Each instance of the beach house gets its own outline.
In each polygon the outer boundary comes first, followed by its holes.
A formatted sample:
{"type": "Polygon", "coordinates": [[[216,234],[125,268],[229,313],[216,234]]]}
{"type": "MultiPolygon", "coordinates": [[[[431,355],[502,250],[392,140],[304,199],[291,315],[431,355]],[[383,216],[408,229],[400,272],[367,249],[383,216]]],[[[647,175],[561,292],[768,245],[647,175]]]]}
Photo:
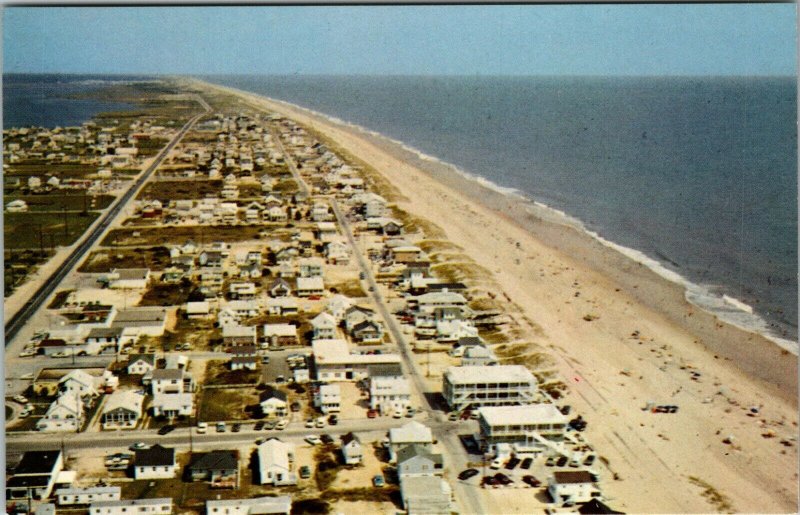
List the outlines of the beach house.
{"type": "Polygon", "coordinates": [[[490,367],[480,366],[470,366],[448,367],[443,376],[442,394],[451,410],[458,411],[477,408],[483,406],[494,406],[528,404],[535,402],[538,398],[538,382],[530,371],[522,365],[499,365],[490,367]]]}

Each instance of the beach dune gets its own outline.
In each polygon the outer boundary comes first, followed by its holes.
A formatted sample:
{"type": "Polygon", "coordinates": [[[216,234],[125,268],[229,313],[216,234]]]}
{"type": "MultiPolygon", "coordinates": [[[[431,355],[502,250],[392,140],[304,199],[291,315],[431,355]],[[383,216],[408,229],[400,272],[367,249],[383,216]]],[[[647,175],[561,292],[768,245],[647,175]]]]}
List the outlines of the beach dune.
{"type": "Polygon", "coordinates": [[[566,400],[588,420],[587,438],[596,448],[608,478],[603,490],[615,508],[630,512],[796,512],[798,491],[797,458],[797,357],[765,338],[729,325],[687,302],[682,288],[572,226],[555,223],[529,203],[490,189],[438,163],[424,160],[388,140],[329,120],[298,107],[227,88],[198,83],[198,87],[238,94],[251,105],[285,115],[326,138],[333,146],[358,158],[387,179],[398,193],[397,207],[438,224],[448,240],[464,249],[463,253],[489,271],[497,300],[501,299],[530,349],[550,355],[548,365],[567,386],[566,400]],[[658,414],[642,409],[650,402],[680,406],[677,414],[658,414]]]}

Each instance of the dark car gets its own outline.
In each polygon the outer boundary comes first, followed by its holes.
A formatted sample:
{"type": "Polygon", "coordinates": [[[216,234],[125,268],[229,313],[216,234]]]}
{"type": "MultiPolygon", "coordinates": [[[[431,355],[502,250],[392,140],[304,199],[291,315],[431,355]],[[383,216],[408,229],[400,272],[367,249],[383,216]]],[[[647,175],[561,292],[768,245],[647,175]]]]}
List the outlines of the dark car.
{"type": "Polygon", "coordinates": [[[505,468],[508,470],[513,470],[519,464],[521,460],[517,458],[513,457],[506,463],[505,468]]]}
{"type": "Polygon", "coordinates": [[[463,470],[458,476],[458,479],[463,481],[471,478],[479,474],[480,473],[477,469],[471,468],[463,470]]]}
{"type": "Polygon", "coordinates": [[[241,429],[241,424],[239,423],[235,423],[232,427],[232,432],[239,432],[241,429]]]}
{"type": "Polygon", "coordinates": [[[300,477],[304,479],[311,477],[311,470],[309,466],[302,466],[300,469],[300,477]]]}
{"type": "Polygon", "coordinates": [[[569,415],[571,411],[571,407],[570,405],[566,405],[559,408],[559,409],[564,416],[569,415]]]}
{"type": "Polygon", "coordinates": [[[165,435],[169,433],[174,430],[176,426],[169,424],[171,425],[166,425],[162,427],[158,430],[158,434],[161,435],[165,435]]]}
{"type": "Polygon", "coordinates": [[[326,434],[322,434],[321,436],[320,434],[320,440],[325,444],[330,444],[334,442],[334,440],[330,435],[326,434]]]}
{"type": "Polygon", "coordinates": [[[557,459],[553,456],[551,456],[547,458],[545,465],[549,467],[555,466],[556,460],[557,459]]]}
{"type": "Polygon", "coordinates": [[[508,485],[514,482],[513,481],[513,480],[509,478],[509,477],[502,473],[496,473],[494,477],[497,482],[503,485],[508,485]]]}
{"type": "Polygon", "coordinates": [[[541,481],[538,480],[538,479],[531,475],[526,475],[522,477],[522,481],[532,487],[536,488],[540,486],[541,486],[541,481]]]}
{"type": "Polygon", "coordinates": [[[533,459],[529,457],[526,457],[521,463],[520,467],[525,470],[529,469],[532,465],[533,459]]]}
{"type": "Polygon", "coordinates": [[[297,412],[301,410],[301,404],[298,402],[292,402],[290,406],[290,410],[293,412],[297,412]]]}
{"type": "Polygon", "coordinates": [[[558,458],[556,462],[556,466],[560,467],[564,467],[568,462],[568,458],[564,456],[562,456],[558,458]]]}
{"type": "Polygon", "coordinates": [[[328,424],[331,425],[337,425],[338,423],[338,416],[334,414],[335,415],[330,415],[328,418],[328,424]]]}
{"type": "Polygon", "coordinates": [[[259,431],[263,429],[265,424],[264,422],[259,422],[254,425],[254,429],[255,431],[259,431]]]}
{"type": "Polygon", "coordinates": [[[494,486],[500,484],[493,476],[484,476],[482,479],[481,484],[487,486],[494,486]]]}
{"type": "Polygon", "coordinates": [[[595,459],[595,455],[591,454],[592,455],[587,456],[583,463],[586,466],[590,466],[594,463],[595,459]]]}

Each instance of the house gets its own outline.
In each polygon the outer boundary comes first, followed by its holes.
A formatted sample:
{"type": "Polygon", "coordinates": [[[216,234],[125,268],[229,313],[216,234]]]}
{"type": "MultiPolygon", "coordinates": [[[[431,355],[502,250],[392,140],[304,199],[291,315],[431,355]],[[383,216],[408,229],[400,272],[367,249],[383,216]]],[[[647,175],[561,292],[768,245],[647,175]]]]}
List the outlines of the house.
{"type": "Polygon", "coordinates": [[[187,392],[182,393],[159,393],[153,394],[153,398],[151,405],[153,417],[162,417],[172,419],[179,417],[190,417],[193,413],[193,393],[187,392]]]}
{"type": "Polygon", "coordinates": [[[538,382],[531,372],[523,365],[498,365],[489,367],[479,366],[470,366],[450,367],[444,372],[442,393],[451,410],[460,411],[466,409],[472,409],[483,406],[493,406],[530,404],[538,400],[538,382]]]}
{"type": "Polygon", "coordinates": [[[247,499],[206,500],[206,515],[290,515],[291,512],[292,500],[290,496],[282,496],[276,497],[267,496],[247,499]]]}
{"type": "MultiPolygon", "coordinates": [[[[564,440],[568,419],[553,404],[532,404],[517,406],[490,406],[478,408],[480,435],[482,440],[493,450],[498,443],[508,443],[537,448],[551,448],[564,440]]],[[[493,370],[498,367],[486,367],[493,370]]]]}
{"type": "Polygon", "coordinates": [[[325,310],[333,316],[337,324],[342,321],[348,309],[354,305],[354,300],[340,294],[335,294],[330,298],[325,310]]]}
{"type": "Polygon", "coordinates": [[[122,391],[117,391],[106,397],[102,413],[102,429],[134,429],[143,415],[143,409],[144,395],[138,393],[130,390],[124,390],[122,391]]]}
{"type": "Polygon", "coordinates": [[[373,320],[364,320],[353,327],[350,333],[354,341],[364,343],[381,343],[383,338],[383,330],[380,324],[373,320]]]}
{"type": "Polygon", "coordinates": [[[431,453],[426,447],[415,444],[411,444],[404,447],[400,448],[397,454],[397,469],[398,475],[401,481],[405,478],[411,476],[442,476],[444,472],[444,462],[442,454],[431,453]]]}
{"type": "Polygon", "coordinates": [[[323,267],[324,261],[318,257],[310,257],[308,258],[303,258],[299,260],[299,273],[301,277],[323,277],[323,267]]]}
{"type": "Polygon", "coordinates": [[[127,372],[130,375],[143,375],[154,370],[155,368],[155,354],[131,354],[128,361],[127,372]]]}
{"type": "Polygon", "coordinates": [[[259,365],[259,359],[255,356],[233,356],[230,360],[230,366],[231,370],[249,370],[253,371],[257,370],[259,365]]]}
{"type": "Polygon", "coordinates": [[[326,312],[322,312],[311,320],[311,324],[313,329],[313,340],[322,339],[333,339],[336,335],[336,321],[334,317],[326,312]]]}
{"type": "Polygon", "coordinates": [[[346,341],[339,339],[315,339],[312,343],[312,348],[317,380],[329,382],[334,381],[355,381],[367,378],[369,367],[376,365],[401,364],[401,357],[397,354],[384,353],[380,354],[354,354],[350,352],[346,341]]]}
{"type": "Polygon", "coordinates": [[[259,405],[263,414],[270,417],[285,417],[287,414],[287,409],[288,403],[286,393],[268,385],[265,390],[259,394],[259,405]]]}
{"type": "Polygon", "coordinates": [[[129,269],[112,269],[108,275],[109,283],[109,287],[113,289],[143,289],[147,287],[147,283],[150,277],[150,270],[147,268],[133,268],[129,269]]]}
{"type": "Polygon", "coordinates": [[[169,515],[173,513],[172,498],[148,498],[127,500],[109,501],[99,501],[91,504],[89,511],[89,515],[128,515],[135,513],[138,515],[169,515]]]}
{"type": "Polygon", "coordinates": [[[339,384],[324,384],[319,387],[318,393],[315,398],[315,404],[323,414],[338,413],[341,409],[341,392],[339,384]]]}
{"type": "Polygon", "coordinates": [[[85,345],[87,349],[87,354],[95,354],[111,348],[115,352],[121,350],[123,339],[125,332],[124,328],[115,328],[96,327],[91,328],[85,340],[85,345]],[[89,352],[89,349],[96,349],[98,352],[89,352]]]}
{"type": "Polygon", "coordinates": [[[158,337],[163,335],[166,327],[167,310],[163,308],[131,308],[122,310],[114,317],[111,328],[124,328],[133,335],[139,336],[143,335],[148,336],[158,337]]]}
{"type": "Polygon", "coordinates": [[[298,344],[297,327],[291,324],[266,324],[263,328],[264,339],[263,342],[271,347],[278,347],[296,345],[298,344]]]}
{"type": "Polygon", "coordinates": [[[290,297],[280,297],[278,298],[271,298],[267,300],[266,305],[267,313],[271,315],[279,315],[284,316],[297,314],[299,311],[298,303],[297,299],[290,297]]]}
{"type": "Polygon", "coordinates": [[[231,299],[246,300],[254,299],[256,295],[256,285],[251,282],[237,282],[229,284],[229,294],[231,299]]]}
{"type": "Polygon", "coordinates": [[[301,277],[297,278],[297,296],[301,297],[320,296],[324,294],[324,279],[320,276],[316,276],[314,277],[301,277]]]}
{"type": "Polygon", "coordinates": [[[232,300],[227,302],[226,308],[234,313],[234,314],[238,319],[242,319],[257,316],[260,314],[260,307],[258,301],[253,299],[249,299],[247,300],[232,300]]]}
{"type": "Polygon", "coordinates": [[[338,234],[337,231],[336,224],[332,222],[318,222],[317,227],[315,233],[318,240],[324,243],[335,240],[338,234]]]}
{"type": "Polygon", "coordinates": [[[311,210],[311,220],[315,222],[322,222],[332,220],[333,216],[331,214],[327,205],[322,203],[315,203],[311,210]]]}
{"type": "Polygon", "coordinates": [[[290,262],[294,260],[299,256],[300,252],[298,248],[294,246],[287,246],[275,251],[275,259],[276,263],[283,263],[290,262]]]}
{"type": "Polygon", "coordinates": [[[480,345],[468,346],[464,351],[462,359],[461,366],[492,366],[498,364],[498,359],[492,350],[486,347],[480,345]]]}
{"type": "Polygon", "coordinates": [[[222,267],[224,259],[222,252],[218,251],[211,251],[205,250],[199,254],[198,258],[198,262],[200,266],[213,268],[218,268],[222,267]]]}
{"type": "Polygon", "coordinates": [[[59,380],[58,387],[60,395],[66,395],[74,397],[76,395],[81,397],[94,396],[98,395],[97,386],[97,379],[83,370],[77,369],[69,372],[59,380]]]}
{"type": "Polygon", "coordinates": [[[325,247],[325,255],[329,262],[333,264],[342,264],[344,265],[349,264],[350,256],[350,249],[348,245],[341,241],[335,240],[327,243],[325,247]]]}
{"type": "Polygon", "coordinates": [[[395,263],[405,263],[419,260],[422,251],[419,247],[411,245],[406,246],[399,246],[391,249],[391,257],[395,263]]]}
{"type": "Polygon", "coordinates": [[[374,376],[370,375],[370,408],[380,411],[381,415],[388,415],[394,413],[404,413],[410,407],[411,401],[411,388],[407,379],[403,377],[388,377],[374,376]]]}
{"type": "Polygon", "coordinates": [[[294,444],[285,443],[275,438],[271,438],[257,447],[259,479],[260,484],[270,484],[276,486],[288,486],[297,484],[297,476],[292,470],[292,465],[294,461],[294,444]]]}
{"type": "Polygon", "coordinates": [[[268,288],[269,295],[274,298],[290,296],[291,292],[291,288],[289,284],[282,278],[278,278],[272,282],[268,288]]]}
{"type": "Polygon", "coordinates": [[[121,487],[117,486],[95,486],[91,487],[83,487],[61,488],[55,491],[57,502],[60,506],[83,505],[90,504],[101,501],[115,501],[120,499],[121,495],[121,487]]]}
{"type": "Polygon", "coordinates": [[[185,311],[188,319],[205,319],[210,317],[211,313],[210,303],[207,301],[188,301],[185,306],[185,311]]]}
{"type": "Polygon", "coordinates": [[[260,278],[262,275],[262,268],[260,264],[254,263],[248,263],[239,267],[239,277],[245,279],[249,278],[251,279],[260,278]]]}
{"type": "Polygon", "coordinates": [[[596,486],[591,473],[586,470],[565,470],[561,471],[555,471],[552,476],[548,478],[548,484],[547,491],[554,503],[561,504],[566,502],[579,503],[586,503],[601,495],[601,493],[596,486]]]}
{"type": "Polygon", "coordinates": [[[345,462],[348,465],[356,465],[362,462],[363,456],[363,452],[362,445],[359,438],[353,432],[349,432],[341,437],[342,443],[341,451],[345,462]]]}
{"type": "Polygon", "coordinates": [[[268,220],[272,222],[286,222],[288,219],[288,215],[285,209],[281,207],[277,206],[273,206],[266,210],[266,215],[268,220]]]}
{"type": "Polygon", "coordinates": [[[36,430],[43,432],[62,432],[67,431],[74,432],[78,432],[84,420],[84,406],[78,394],[65,394],[58,397],[48,408],[46,413],[36,424],[36,430]]]}
{"type": "Polygon", "coordinates": [[[239,488],[239,455],[237,450],[216,450],[211,452],[201,453],[192,453],[191,460],[187,468],[187,475],[193,481],[205,481],[211,483],[212,488],[239,488]]]}
{"type": "Polygon", "coordinates": [[[375,312],[371,309],[355,305],[353,305],[346,310],[343,318],[346,331],[351,334],[355,327],[357,325],[365,321],[373,320],[375,316],[375,312]]]}
{"type": "Polygon", "coordinates": [[[297,274],[294,266],[291,261],[284,261],[279,264],[278,269],[278,277],[283,278],[294,278],[297,274]]]}
{"type": "Polygon", "coordinates": [[[6,210],[10,213],[28,212],[28,205],[24,200],[18,199],[19,200],[14,200],[10,202],[6,205],[6,210]]]}
{"type": "Polygon", "coordinates": [[[227,325],[223,327],[222,332],[223,342],[226,347],[241,345],[250,345],[255,346],[257,342],[256,339],[256,326],[227,325]]]}
{"type": "Polygon", "coordinates": [[[14,500],[45,499],[51,495],[59,474],[64,468],[64,458],[61,450],[44,450],[42,451],[26,451],[14,469],[11,477],[6,479],[6,500],[14,500]]]}
{"type": "Polygon", "coordinates": [[[392,428],[389,432],[389,444],[390,462],[396,463],[401,448],[411,445],[416,445],[427,451],[431,450],[433,442],[433,437],[430,428],[416,421],[412,421],[398,428],[392,428]]]}
{"type": "Polygon", "coordinates": [[[194,391],[195,387],[192,374],[180,368],[171,368],[169,369],[156,369],[152,371],[151,380],[151,392],[153,395],[160,394],[185,393],[189,393],[194,391]]]}
{"type": "Polygon", "coordinates": [[[404,508],[409,515],[426,514],[449,515],[452,511],[452,489],[445,480],[437,476],[410,476],[401,481],[401,496],[404,508]]]}
{"type": "Polygon", "coordinates": [[[134,478],[138,480],[143,479],[150,479],[171,478],[175,476],[176,467],[175,448],[165,448],[158,443],[148,448],[136,450],[134,460],[134,478]]]}

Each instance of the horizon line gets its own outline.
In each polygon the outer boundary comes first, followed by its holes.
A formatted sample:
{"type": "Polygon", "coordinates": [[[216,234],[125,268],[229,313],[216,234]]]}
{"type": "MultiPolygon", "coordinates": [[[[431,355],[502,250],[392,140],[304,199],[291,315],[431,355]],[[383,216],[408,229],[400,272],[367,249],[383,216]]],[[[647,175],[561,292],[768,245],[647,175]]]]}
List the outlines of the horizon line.
{"type": "Polygon", "coordinates": [[[242,77],[413,77],[428,78],[451,77],[488,78],[564,77],[587,78],[709,78],[736,77],[789,77],[798,78],[798,73],[776,73],[772,74],[754,73],[749,74],[741,73],[714,73],[704,74],[692,73],[636,74],[571,74],[537,73],[529,74],[509,74],[505,73],[493,74],[464,73],[456,74],[445,73],[441,74],[385,73],[218,73],[181,73],[159,72],[71,72],[51,71],[44,72],[38,71],[3,71],[2,76],[20,75],[43,76],[49,75],[72,76],[112,76],[119,77],[142,76],[165,78],[186,78],[227,76],[242,77]]]}

